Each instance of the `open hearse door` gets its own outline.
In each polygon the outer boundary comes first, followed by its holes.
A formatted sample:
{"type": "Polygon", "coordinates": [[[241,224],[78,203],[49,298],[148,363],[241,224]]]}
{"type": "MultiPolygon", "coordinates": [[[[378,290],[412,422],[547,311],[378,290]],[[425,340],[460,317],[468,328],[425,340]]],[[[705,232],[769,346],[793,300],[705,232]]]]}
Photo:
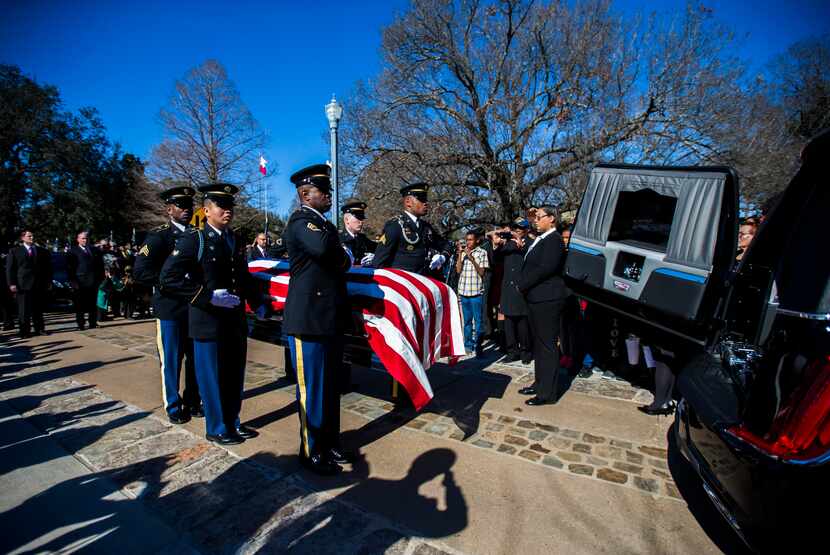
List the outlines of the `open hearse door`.
{"type": "Polygon", "coordinates": [[[738,181],[733,171],[725,167],[666,167],[619,165],[598,165],[592,172],[572,231],[564,275],[575,293],[608,309],[701,345],[705,344],[716,321],[715,316],[736,255],[737,235],[738,181]]]}

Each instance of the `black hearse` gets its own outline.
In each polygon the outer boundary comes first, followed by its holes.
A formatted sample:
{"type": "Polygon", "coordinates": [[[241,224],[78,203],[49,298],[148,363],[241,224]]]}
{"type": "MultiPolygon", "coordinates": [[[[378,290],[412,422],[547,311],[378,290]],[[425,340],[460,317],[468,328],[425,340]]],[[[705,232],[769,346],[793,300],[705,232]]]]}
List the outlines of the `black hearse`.
{"type": "Polygon", "coordinates": [[[830,210],[830,134],[822,134],[805,147],[800,169],[762,225],[739,266],[735,266],[738,182],[729,168],[665,168],[601,165],[593,172],[576,220],[566,264],[566,277],[575,292],[618,316],[622,323],[650,336],[648,341],[684,353],[676,369],[680,399],[670,440],[700,477],[703,488],[713,504],[752,549],[763,552],[794,551],[823,544],[819,526],[827,519],[830,494],[830,253],[826,244],[830,210]]]}

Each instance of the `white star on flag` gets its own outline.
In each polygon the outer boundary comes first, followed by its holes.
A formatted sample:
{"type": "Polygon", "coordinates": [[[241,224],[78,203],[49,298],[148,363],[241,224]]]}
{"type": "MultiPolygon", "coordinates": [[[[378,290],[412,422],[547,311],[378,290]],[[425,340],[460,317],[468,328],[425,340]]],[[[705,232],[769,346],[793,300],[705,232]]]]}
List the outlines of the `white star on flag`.
{"type": "Polygon", "coordinates": [[[264,158],[263,156],[260,156],[259,162],[260,166],[259,170],[262,175],[266,175],[267,172],[266,167],[268,162],[264,158]]]}

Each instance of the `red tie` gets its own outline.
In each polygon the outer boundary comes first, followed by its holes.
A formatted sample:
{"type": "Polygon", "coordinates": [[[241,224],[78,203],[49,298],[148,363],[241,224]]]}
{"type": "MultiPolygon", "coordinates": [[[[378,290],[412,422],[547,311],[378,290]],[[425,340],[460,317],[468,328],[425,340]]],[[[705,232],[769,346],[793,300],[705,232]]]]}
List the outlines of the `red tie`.
{"type": "Polygon", "coordinates": [[[30,247],[28,250],[28,255],[29,257],[33,256],[33,249],[30,247]]]}

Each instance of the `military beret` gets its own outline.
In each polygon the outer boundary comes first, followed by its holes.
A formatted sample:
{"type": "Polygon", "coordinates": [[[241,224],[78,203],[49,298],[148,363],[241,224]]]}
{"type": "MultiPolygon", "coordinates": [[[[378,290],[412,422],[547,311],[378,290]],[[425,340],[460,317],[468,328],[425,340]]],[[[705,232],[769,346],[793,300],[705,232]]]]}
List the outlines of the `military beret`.
{"type": "Polygon", "coordinates": [[[316,164],[302,169],[290,176],[290,181],[298,188],[305,185],[311,185],[317,188],[322,192],[329,192],[331,188],[330,176],[332,171],[328,164],[316,164]]]}
{"type": "Polygon", "coordinates": [[[180,187],[174,187],[161,192],[160,196],[163,201],[168,204],[172,204],[181,199],[190,199],[192,200],[196,192],[192,187],[186,186],[182,186],[180,187]]]}
{"type": "Polygon", "coordinates": [[[355,198],[349,198],[342,204],[341,210],[344,214],[349,213],[361,220],[365,219],[365,211],[368,205],[364,202],[355,198]]]}
{"type": "Polygon", "coordinates": [[[419,182],[417,183],[407,184],[400,189],[401,196],[404,197],[409,195],[426,198],[429,190],[429,186],[427,183],[419,182]]]}

